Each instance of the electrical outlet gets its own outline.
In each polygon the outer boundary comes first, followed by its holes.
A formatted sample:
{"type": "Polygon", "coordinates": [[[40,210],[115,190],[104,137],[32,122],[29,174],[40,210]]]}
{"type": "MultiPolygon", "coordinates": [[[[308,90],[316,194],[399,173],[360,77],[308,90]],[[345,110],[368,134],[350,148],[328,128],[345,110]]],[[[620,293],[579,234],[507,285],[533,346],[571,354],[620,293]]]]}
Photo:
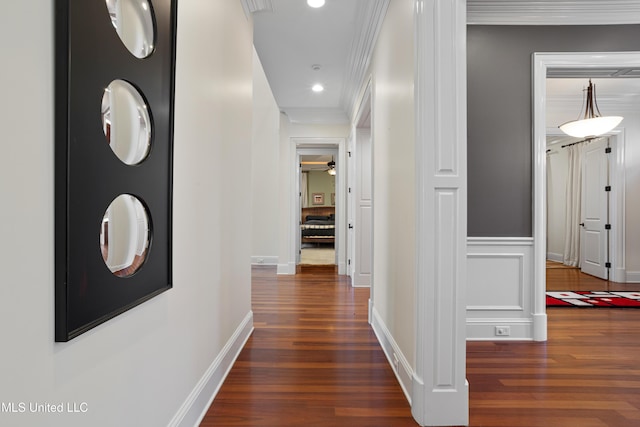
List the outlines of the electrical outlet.
{"type": "Polygon", "coordinates": [[[509,336],[510,334],[510,327],[508,326],[496,326],[495,329],[495,335],[498,336],[509,336]]]}

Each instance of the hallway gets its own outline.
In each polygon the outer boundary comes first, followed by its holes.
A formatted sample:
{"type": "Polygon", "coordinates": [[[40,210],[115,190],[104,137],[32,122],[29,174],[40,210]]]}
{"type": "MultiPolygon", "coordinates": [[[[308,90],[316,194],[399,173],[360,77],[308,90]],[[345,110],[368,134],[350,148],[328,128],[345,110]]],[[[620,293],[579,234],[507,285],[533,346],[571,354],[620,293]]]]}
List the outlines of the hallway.
{"type": "Polygon", "coordinates": [[[316,267],[298,266],[299,272],[294,276],[277,276],[274,268],[266,267],[253,267],[252,302],[255,329],[203,420],[200,426],[309,426],[392,427],[417,426],[411,415],[410,407],[370,326],[367,322],[369,288],[351,288],[347,276],[336,276],[334,267],[316,267]]]}
{"type": "MultiPolygon", "coordinates": [[[[346,277],[335,275],[335,268],[300,266],[296,276],[278,276],[271,267],[254,267],[252,291],[255,329],[203,420],[200,426],[310,426],[389,427],[418,426],[411,416],[410,407],[368,323],[366,310],[369,290],[365,288],[351,288],[346,277]]],[[[640,351],[638,310],[628,309],[587,310],[554,308],[549,310],[549,338],[547,342],[504,342],[479,341],[467,343],[467,377],[470,383],[470,426],[539,427],[576,425],[606,427],[635,426],[640,418],[640,374],[636,367],[637,355],[640,351]]]]}

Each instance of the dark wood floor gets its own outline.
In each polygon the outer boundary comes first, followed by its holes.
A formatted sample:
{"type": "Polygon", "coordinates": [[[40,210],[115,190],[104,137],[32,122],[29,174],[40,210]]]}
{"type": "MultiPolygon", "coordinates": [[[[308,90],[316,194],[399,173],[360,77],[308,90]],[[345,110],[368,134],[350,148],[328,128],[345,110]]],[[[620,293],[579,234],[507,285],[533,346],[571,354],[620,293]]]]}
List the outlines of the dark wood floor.
{"type": "MultiPolygon", "coordinates": [[[[368,289],[350,287],[344,277],[336,275],[334,269],[300,268],[297,276],[276,276],[274,268],[254,268],[253,301],[255,330],[202,422],[201,426],[417,426],[411,417],[409,406],[366,319],[368,289]]],[[[470,383],[470,426],[537,427],[640,427],[640,309],[605,309],[551,308],[548,312],[549,330],[547,342],[468,342],[467,347],[467,377],[470,383]]]]}
{"type": "Polygon", "coordinates": [[[547,266],[552,268],[546,269],[547,290],[552,291],[636,291],[640,289],[640,284],[629,284],[612,282],[594,277],[583,273],[577,268],[566,268],[559,264],[547,262],[547,266]]]}
{"type": "Polygon", "coordinates": [[[253,270],[252,302],[255,331],[247,343],[200,426],[296,426],[368,426],[392,427],[417,426],[412,418],[409,405],[367,320],[369,290],[365,288],[351,288],[346,277],[335,274],[335,266],[325,267],[299,266],[296,276],[276,276],[274,269],[261,267],[253,270]]]}

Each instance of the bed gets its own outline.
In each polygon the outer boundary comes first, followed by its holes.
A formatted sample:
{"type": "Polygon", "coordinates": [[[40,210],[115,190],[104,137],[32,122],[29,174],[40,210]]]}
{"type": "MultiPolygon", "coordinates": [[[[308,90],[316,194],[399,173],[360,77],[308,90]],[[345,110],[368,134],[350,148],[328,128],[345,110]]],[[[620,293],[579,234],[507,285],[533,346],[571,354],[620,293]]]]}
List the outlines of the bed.
{"type": "Polygon", "coordinates": [[[334,243],[335,239],[335,207],[331,206],[324,206],[320,207],[314,207],[302,208],[301,221],[301,243],[334,243]]]}

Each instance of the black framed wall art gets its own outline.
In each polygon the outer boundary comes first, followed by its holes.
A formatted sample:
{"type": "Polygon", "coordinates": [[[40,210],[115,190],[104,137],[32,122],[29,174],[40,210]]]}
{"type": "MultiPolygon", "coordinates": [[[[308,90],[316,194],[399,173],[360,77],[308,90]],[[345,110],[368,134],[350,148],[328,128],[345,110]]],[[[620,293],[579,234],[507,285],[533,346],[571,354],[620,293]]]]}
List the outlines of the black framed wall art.
{"type": "Polygon", "coordinates": [[[172,172],[176,18],[177,0],[56,0],[55,45],[55,304],[55,341],[67,341],[172,287],[172,172]]]}

